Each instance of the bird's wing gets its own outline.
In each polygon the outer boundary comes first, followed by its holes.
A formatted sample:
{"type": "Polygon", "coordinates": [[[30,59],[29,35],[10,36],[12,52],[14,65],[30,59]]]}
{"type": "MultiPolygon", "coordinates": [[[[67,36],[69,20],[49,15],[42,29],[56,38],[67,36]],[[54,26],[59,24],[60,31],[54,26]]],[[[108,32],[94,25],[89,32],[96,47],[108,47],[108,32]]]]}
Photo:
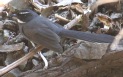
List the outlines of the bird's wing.
{"type": "Polygon", "coordinates": [[[24,36],[30,40],[37,44],[41,44],[41,45],[45,46],[45,47],[55,51],[62,52],[62,48],[60,44],[59,45],[60,40],[59,36],[57,34],[47,27],[43,27],[46,25],[44,24],[36,24],[35,22],[35,25],[33,24],[23,26],[22,31],[24,36]],[[34,25],[35,26],[30,26],[30,25],[34,25]]]}

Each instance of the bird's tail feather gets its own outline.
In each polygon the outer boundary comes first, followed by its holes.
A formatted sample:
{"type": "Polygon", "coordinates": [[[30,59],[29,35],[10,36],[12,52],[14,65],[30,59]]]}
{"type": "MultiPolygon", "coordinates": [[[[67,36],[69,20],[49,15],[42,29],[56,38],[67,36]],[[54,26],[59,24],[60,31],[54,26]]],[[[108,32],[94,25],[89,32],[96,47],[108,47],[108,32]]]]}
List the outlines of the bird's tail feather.
{"type": "Polygon", "coordinates": [[[114,37],[110,35],[104,34],[98,34],[83,32],[71,30],[67,30],[63,29],[60,33],[60,36],[71,38],[83,40],[91,42],[105,43],[112,43],[114,39],[114,37]]]}

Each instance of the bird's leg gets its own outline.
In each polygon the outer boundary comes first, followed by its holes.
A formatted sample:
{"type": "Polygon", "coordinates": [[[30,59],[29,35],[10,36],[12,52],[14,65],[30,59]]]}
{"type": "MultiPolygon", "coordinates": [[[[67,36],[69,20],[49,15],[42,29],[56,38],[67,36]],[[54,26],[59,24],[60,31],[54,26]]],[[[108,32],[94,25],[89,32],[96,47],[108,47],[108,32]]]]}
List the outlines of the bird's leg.
{"type": "Polygon", "coordinates": [[[47,60],[41,52],[38,52],[38,53],[41,57],[43,60],[45,64],[44,68],[42,69],[44,70],[48,68],[48,61],[47,60]]]}
{"type": "MultiPolygon", "coordinates": [[[[45,65],[43,69],[44,70],[48,68],[48,61],[47,60],[41,52],[38,52],[38,53],[43,60],[45,65]]],[[[30,41],[33,47],[36,47],[34,43],[31,41],[30,41]]]]}

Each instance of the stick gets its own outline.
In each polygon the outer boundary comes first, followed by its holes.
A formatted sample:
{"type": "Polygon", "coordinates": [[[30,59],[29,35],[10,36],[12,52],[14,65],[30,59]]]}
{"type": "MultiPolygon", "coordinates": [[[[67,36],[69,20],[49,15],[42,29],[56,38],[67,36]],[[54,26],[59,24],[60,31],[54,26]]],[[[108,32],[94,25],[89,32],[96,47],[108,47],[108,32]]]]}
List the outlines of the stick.
{"type": "Polygon", "coordinates": [[[32,50],[27,54],[23,57],[14,62],[9,65],[8,65],[5,67],[1,69],[0,70],[0,76],[6,73],[16,67],[23,62],[27,60],[32,57],[34,57],[32,56],[36,54],[36,53],[44,48],[43,46],[37,46],[36,48],[32,50]]]}
{"type": "Polygon", "coordinates": [[[57,14],[55,14],[55,17],[61,20],[66,22],[70,22],[70,20],[61,16],[57,14]]]}
{"type": "Polygon", "coordinates": [[[78,16],[69,22],[68,24],[64,25],[65,30],[66,29],[69,29],[76,25],[81,19],[82,15],[78,15],[78,16]]]}
{"type": "Polygon", "coordinates": [[[123,37],[123,29],[121,29],[119,33],[115,36],[115,38],[113,42],[110,46],[110,49],[113,50],[119,50],[117,49],[118,47],[118,43],[119,45],[120,41],[123,37]]]}

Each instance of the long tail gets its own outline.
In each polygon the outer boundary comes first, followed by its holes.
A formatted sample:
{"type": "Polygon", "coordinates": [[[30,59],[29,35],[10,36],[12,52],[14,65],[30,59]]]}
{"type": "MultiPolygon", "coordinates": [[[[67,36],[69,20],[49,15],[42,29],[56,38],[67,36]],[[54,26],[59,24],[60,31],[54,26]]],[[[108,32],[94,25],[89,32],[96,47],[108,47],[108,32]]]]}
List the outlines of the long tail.
{"type": "Polygon", "coordinates": [[[104,34],[99,34],[89,33],[77,31],[71,30],[67,30],[63,29],[60,33],[60,36],[65,37],[77,39],[83,40],[91,42],[105,43],[112,43],[114,39],[114,37],[110,35],[104,34]]]}

